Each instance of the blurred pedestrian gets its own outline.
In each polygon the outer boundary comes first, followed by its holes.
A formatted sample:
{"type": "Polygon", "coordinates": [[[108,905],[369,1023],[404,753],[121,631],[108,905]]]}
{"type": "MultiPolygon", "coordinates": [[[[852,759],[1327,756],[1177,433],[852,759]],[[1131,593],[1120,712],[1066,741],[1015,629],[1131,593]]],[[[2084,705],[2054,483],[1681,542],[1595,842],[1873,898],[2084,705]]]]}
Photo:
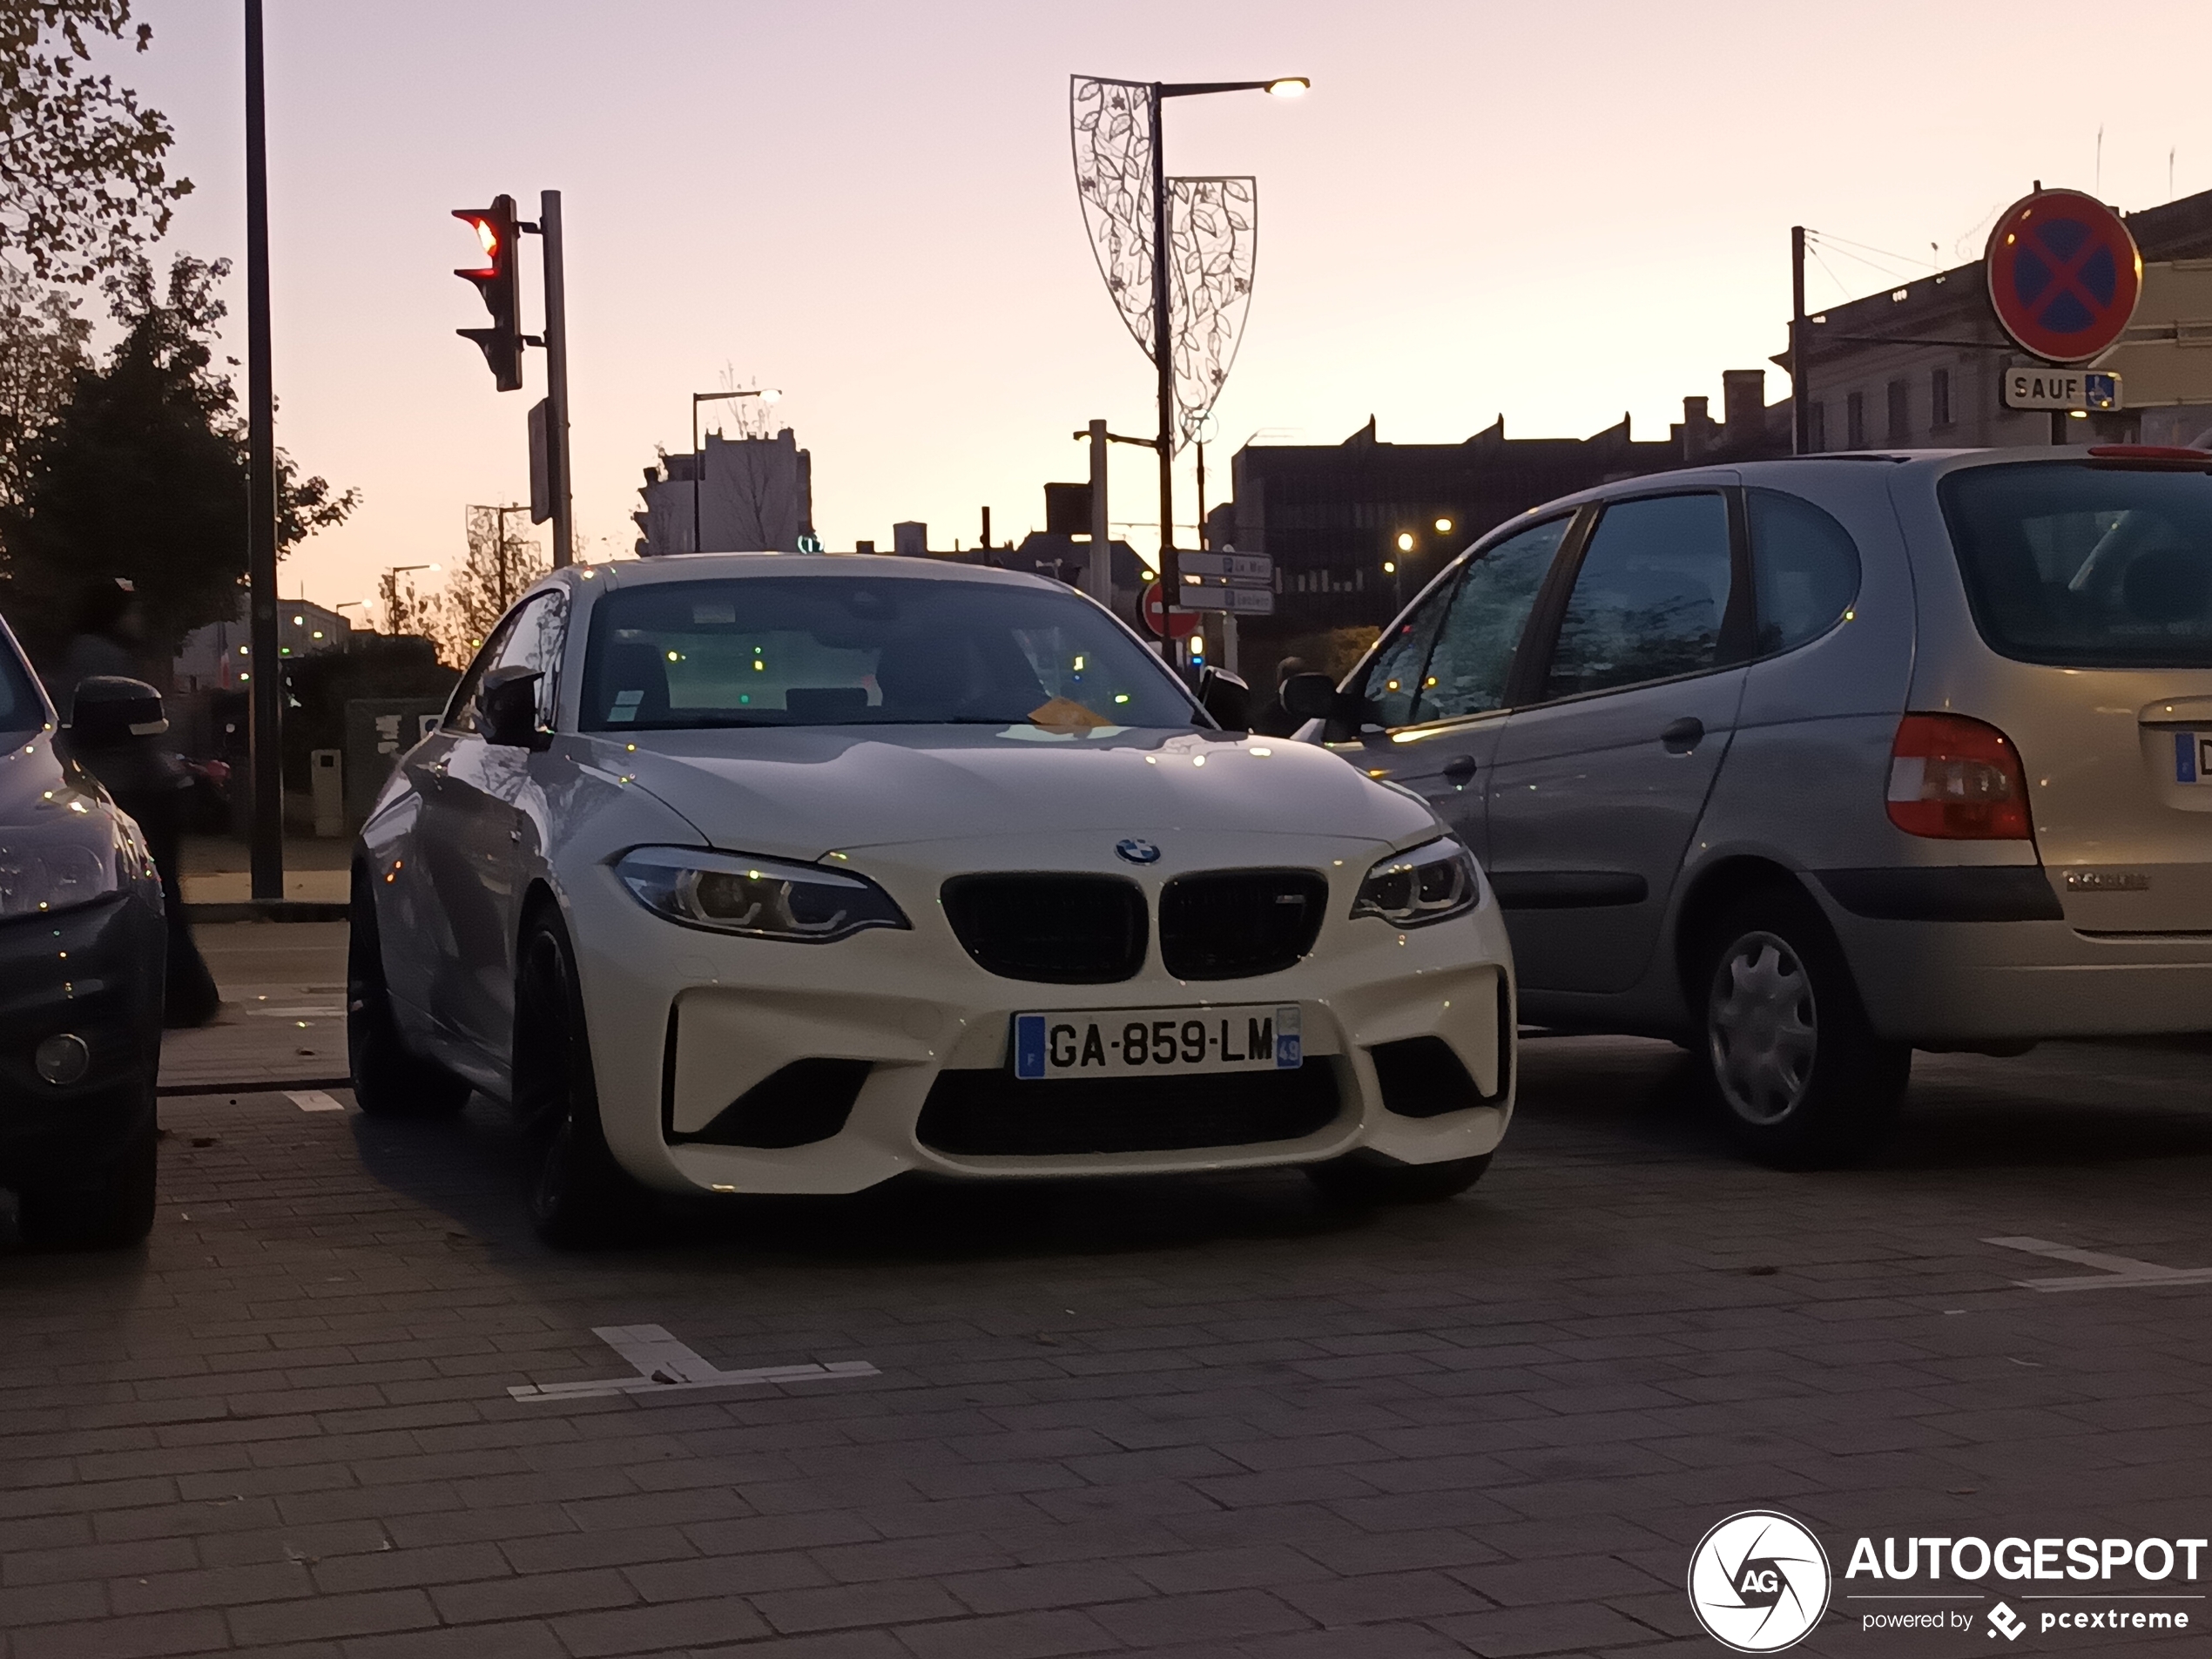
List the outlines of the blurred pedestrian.
{"type": "Polygon", "coordinates": [[[71,687],[69,746],[72,758],[103,785],[119,806],[138,823],[161,880],[166,931],[165,1024],[172,1028],[212,1023],[220,1011],[220,995],[190,931],[179,879],[184,805],[192,776],[163,740],[169,728],[155,687],[127,676],[96,674],[79,680],[71,687]]]}
{"type": "Polygon", "coordinates": [[[73,629],[63,661],[59,685],[48,687],[57,708],[71,718],[74,689],[81,680],[99,675],[138,678],[143,675],[145,634],[144,611],[133,583],[122,577],[100,577],[89,583],[81,593],[73,620],[73,629]]]}
{"type": "Polygon", "coordinates": [[[1295,656],[1283,658],[1277,664],[1270,696],[1253,718],[1251,729],[1255,734],[1273,737],[1290,737],[1305,722],[1287,711],[1282,702],[1282,686],[1292,676],[1307,671],[1307,665],[1302,658],[1295,656]]]}

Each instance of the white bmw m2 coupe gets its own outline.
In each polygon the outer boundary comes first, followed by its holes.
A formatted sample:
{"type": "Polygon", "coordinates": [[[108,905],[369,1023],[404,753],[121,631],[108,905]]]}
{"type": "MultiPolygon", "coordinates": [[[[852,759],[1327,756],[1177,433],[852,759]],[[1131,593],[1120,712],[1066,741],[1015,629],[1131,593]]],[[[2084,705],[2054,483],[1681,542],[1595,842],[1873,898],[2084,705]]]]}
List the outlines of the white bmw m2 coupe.
{"type": "Polygon", "coordinates": [[[1301,1164],[1331,1193],[1361,1201],[1447,1197],[1481,1175],[1512,1113],[1515,1002],[1506,931],[1474,861],[1420,799],[1318,748],[1236,731],[1242,686],[1217,675],[1196,695],[1107,610],[1054,582],[905,559],[768,555],[689,556],[556,572],[513,607],[457,686],[441,728],[401,759],[364,829],[354,866],[348,1007],[353,1080],[363,1110],[393,1116],[457,1112],[474,1089],[513,1104],[535,1138],[532,1211],[546,1238],[575,1244],[620,1229],[651,1190],[698,1194],[848,1193],[910,1170],[988,1180],[1301,1164]]]}

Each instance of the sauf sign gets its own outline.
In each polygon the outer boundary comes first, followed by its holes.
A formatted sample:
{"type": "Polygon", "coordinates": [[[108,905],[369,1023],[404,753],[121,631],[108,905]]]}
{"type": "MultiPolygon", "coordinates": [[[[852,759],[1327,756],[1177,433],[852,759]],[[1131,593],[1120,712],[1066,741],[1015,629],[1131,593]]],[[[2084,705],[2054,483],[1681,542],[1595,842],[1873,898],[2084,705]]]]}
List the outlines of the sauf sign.
{"type": "Polygon", "coordinates": [[[2116,374],[2089,370],[2039,366],[2013,366],[2005,370],[2002,383],[2003,400],[2006,407],[2016,411],[2113,411],[2123,407],[2120,377],[2116,374]]]}

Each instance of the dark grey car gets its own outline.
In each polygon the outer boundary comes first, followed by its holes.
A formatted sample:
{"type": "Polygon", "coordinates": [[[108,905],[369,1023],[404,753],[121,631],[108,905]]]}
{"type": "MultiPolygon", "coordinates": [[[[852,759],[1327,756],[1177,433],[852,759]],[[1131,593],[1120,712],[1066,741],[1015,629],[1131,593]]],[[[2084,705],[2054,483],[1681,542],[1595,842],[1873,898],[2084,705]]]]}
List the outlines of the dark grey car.
{"type": "Polygon", "coordinates": [[[1501,527],[1439,574],[1342,686],[1331,723],[1305,732],[1425,797],[1480,857],[1507,917],[1527,1021],[1559,1028],[1673,1036],[1710,1062],[1720,1098],[1752,1150],[1781,1162],[1816,1162],[1861,1150],[1885,1127],[1904,1089],[1913,1048],[2016,1052],[2043,1037],[2208,1030],[2212,1017],[2212,454],[2078,449],[1812,457],[1644,478],[1565,499],[1501,527]]]}

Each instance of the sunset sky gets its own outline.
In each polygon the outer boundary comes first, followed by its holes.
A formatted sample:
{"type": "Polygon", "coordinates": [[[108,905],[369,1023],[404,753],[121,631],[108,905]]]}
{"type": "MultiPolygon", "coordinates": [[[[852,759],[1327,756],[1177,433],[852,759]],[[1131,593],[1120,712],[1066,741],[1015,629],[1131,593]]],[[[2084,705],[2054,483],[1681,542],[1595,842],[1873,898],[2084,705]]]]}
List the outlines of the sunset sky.
{"type": "MultiPolygon", "coordinates": [[[[1784,344],[1792,222],[1898,257],[1813,269],[1815,306],[1977,256],[1990,217],[2040,177],[2141,208],[2177,192],[2212,188],[2212,109],[2201,92],[2212,25],[2202,6],[2155,0],[2126,9],[2123,54],[2097,42],[2078,3],[1562,3],[1533,6],[1299,0],[1126,0],[1112,6],[660,0],[266,0],[279,441],[309,469],[364,492],[356,519],[293,556],[282,586],[326,602],[365,596],[382,566],[458,559],[464,505],[527,496],[524,414],[543,385],[536,353],[523,394],[496,395],[475,349],[451,331],[483,321],[474,292],[449,273],[473,248],[452,208],[558,186],[567,206],[577,523],[589,557],[629,549],[641,468],[688,442],[688,394],[736,381],[783,388],[780,412],[813,456],[815,520],[832,548],[888,539],[894,519],[927,520],[935,545],[972,544],[983,502],[1001,537],[1042,523],[1043,482],[1085,475],[1074,430],[1092,416],[1149,431],[1150,372],[1109,304],[1089,253],[1072,185],[1066,109],[1070,71],[1149,80],[1312,75],[1309,98],[1218,98],[1170,106],[1170,171],[1258,175],[1261,224],[1256,298],[1209,459],[1211,496],[1225,493],[1229,454],[1251,434],[1334,442],[1375,415],[1385,440],[1458,441],[1504,412],[1512,435],[1584,435],[1632,413],[1638,436],[1661,436],[1685,393],[1718,397],[1723,368],[1760,365],[1784,344]]],[[[197,182],[170,246],[243,260],[239,7],[225,0],[138,0],[154,49],[115,66],[176,124],[180,165],[197,182]]],[[[1116,519],[1154,515],[1149,455],[1116,455],[1116,519]]],[[[234,341],[243,350],[243,269],[230,284],[234,341]]],[[[525,315],[537,326],[533,241],[525,315]]]]}

